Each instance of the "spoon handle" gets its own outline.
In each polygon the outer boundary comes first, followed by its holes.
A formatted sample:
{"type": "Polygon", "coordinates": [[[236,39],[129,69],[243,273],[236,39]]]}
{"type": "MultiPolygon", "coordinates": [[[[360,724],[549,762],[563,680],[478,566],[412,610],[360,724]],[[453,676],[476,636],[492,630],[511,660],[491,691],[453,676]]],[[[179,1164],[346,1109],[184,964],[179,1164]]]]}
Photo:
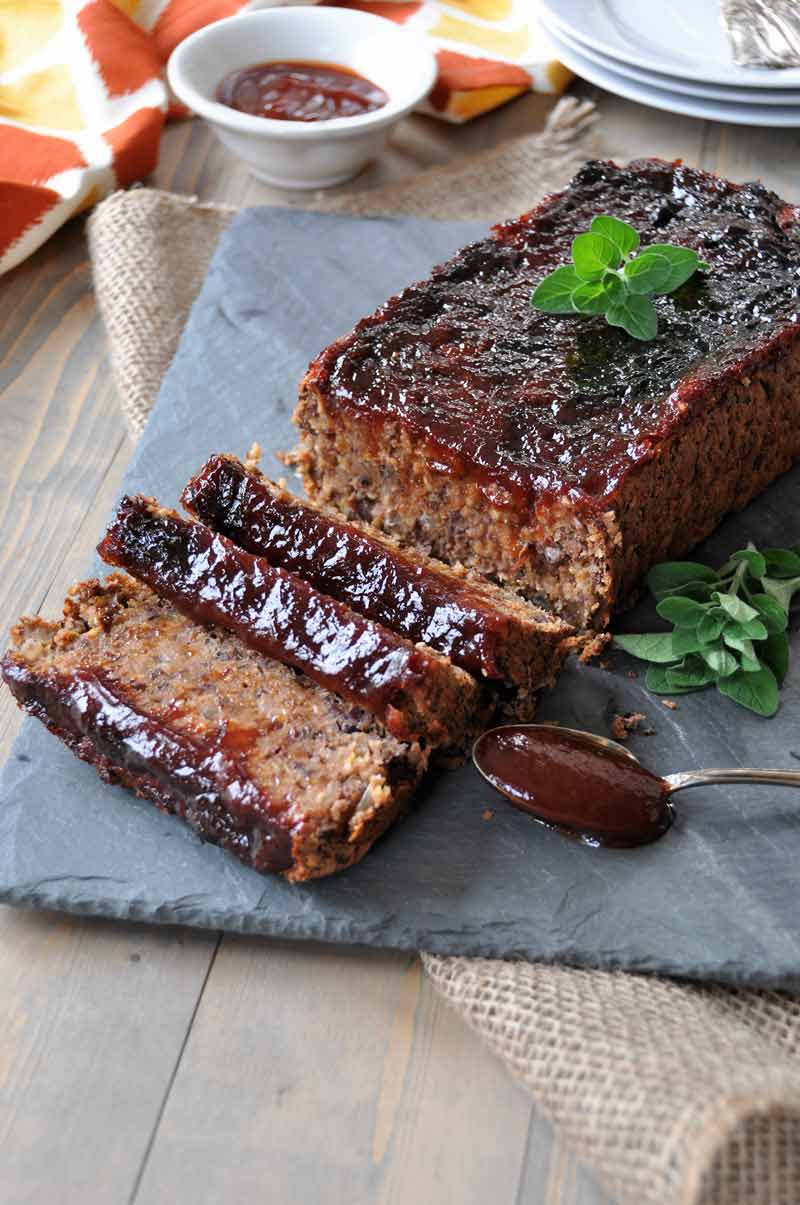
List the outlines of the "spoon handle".
{"type": "Polygon", "coordinates": [[[775,769],[737,768],[724,769],[720,768],[712,768],[699,771],[682,772],[663,776],[664,780],[669,786],[671,792],[686,788],[704,785],[748,783],[753,784],[767,784],[781,786],[800,787],[800,771],[775,769]]]}

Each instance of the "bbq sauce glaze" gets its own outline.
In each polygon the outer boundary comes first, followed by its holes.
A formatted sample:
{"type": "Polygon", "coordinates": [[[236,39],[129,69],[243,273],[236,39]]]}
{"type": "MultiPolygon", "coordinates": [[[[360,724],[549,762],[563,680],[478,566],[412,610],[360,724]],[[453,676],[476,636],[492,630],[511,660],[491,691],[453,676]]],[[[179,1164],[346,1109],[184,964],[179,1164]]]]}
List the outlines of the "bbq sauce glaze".
{"type": "Polygon", "coordinates": [[[383,107],[390,100],[386,92],[366,78],[344,67],[334,64],[310,61],[266,61],[231,73],[222,79],[216,90],[216,99],[227,106],[245,113],[270,119],[309,123],[362,115],[383,107]]]}
{"type": "Polygon", "coordinates": [[[107,781],[118,781],[121,773],[126,784],[164,810],[181,816],[206,838],[232,851],[236,856],[259,871],[281,872],[292,865],[292,834],[279,819],[282,806],[269,799],[249,777],[241,760],[252,744],[240,729],[223,731],[204,739],[180,733],[159,717],[146,714],[133,706],[110,674],[90,669],[77,669],[70,674],[37,675],[9,655],[2,661],[2,676],[25,711],[39,719],[62,738],[83,759],[94,763],[107,781]]]}
{"type": "Polygon", "coordinates": [[[400,424],[445,476],[475,478],[495,507],[553,502],[566,495],[588,514],[604,510],[628,472],[657,455],[663,441],[708,404],[709,390],[742,380],[796,332],[800,317],[800,227],[797,210],[757,183],[736,186],[700,170],[649,159],[625,168],[606,161],[586,164],[566,191],[548,198],[529,215],[493,228],[492,236],[466,247],[421,283],[412,285],[327,349],[312,365],[306,383],[322,392],[329,410],[357,413],[377,455],[386,444],[385,424],[400,424]],[[712,268],[696,274],[673,294],[653,299],[660,319],[657,339],[641,343],[598,316],[546,314],[530,307],[531,291],[543,277],[570,259],[570,241],[603,212],[627,221],[641,233],[642,243],[669,242],[696,249],[712,268]]]}
{"type": "Polygon", "coordinates": [[[301,671],[321,685],[384,720],[399,740],[409,738],[392,706],[397,697],[414,688],[425,676],[430,657],[400,636],[351,611],[347,606],[314,590],[304,580],[242,550],[200,524],[187,522],[175,513],[159,509],[149,499],[124,497],[97,551],[105,561],[129,571],[196,621],[223,627],[237,634],[249,646],[301,671]]]}
{"type": "Polygon", "coordinates": [[[471,592],[393,550],[389,551],[349,524],[337,522],[289,498],[285,502],[238,462],[221,455],[212,457],[184,490],[182,502],[197,518],[244,549],[302,577],[317,589],[353,606],[360,613],[400,633],[412,641],[426,643],[475,676],[503,679],[508,623],[471,592]]]}
{"type": "Polygon", "coordinates": [[[673,822],[666,783],[620,751],[600,748],[580,734],[538,725],[509,725],[485,732],[475,744],[474,757],[483,775],[517,807],[543,823],[591,844],[625,848],[650,843],[664,834],[673,822]]]}

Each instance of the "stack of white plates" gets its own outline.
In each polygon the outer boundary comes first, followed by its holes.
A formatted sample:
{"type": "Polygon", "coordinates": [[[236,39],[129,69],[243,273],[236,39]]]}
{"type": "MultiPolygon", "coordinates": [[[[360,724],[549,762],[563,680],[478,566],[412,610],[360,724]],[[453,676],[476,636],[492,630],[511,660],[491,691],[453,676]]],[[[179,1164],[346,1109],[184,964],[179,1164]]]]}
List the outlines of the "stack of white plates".
{"type": "Polygon", "coordinates": [[[730,43],[722,21],[720,0],[542,0],[541,16],[559,59],[579,76],[617,94],[663,110],[731,123],[781,127],[800,126],[800,67],[780,69],[739,67],[733,60],[730,43]]]}

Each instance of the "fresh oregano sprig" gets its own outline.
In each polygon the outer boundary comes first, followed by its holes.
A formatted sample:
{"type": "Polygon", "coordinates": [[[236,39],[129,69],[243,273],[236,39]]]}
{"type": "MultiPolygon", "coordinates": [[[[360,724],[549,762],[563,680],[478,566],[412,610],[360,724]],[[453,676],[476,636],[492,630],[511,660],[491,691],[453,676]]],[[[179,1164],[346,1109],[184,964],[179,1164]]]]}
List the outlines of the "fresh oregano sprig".
{"type": "Polygon", "coordinates": [[[559,267],[543,279],[532,294],[531,305],[548,313],[604,314],[609,325],[620,327],[636,339],[645,341],[655,339],[658,331],[658,317],[651,296],[673,293],[699,269],[710,268],[693,249],[667,244],[651,244],[641,250],[639,233],[627,223],[609,215],[594,217],[588,232],[578,235],[571,244],[572,264],[559,267]]]}
{"type": "Polygon", "coordinates": [[[789,657],[788,621],[793,595],[800,590],[800,546],[759,550],[750,542],[746,548],[734,553],[718,571],[696,562],[666,562],[653,568],[647,578],[649,588],[658,601],[657,613],[674,626],[672,632],[613,636],[615,646],[650,664],[645,683],[655,694],[672,695],[699,690],[714,685],[723,694],[757,714],[770,717],[778,709],[779,689],[787,672],[789,657]]]}

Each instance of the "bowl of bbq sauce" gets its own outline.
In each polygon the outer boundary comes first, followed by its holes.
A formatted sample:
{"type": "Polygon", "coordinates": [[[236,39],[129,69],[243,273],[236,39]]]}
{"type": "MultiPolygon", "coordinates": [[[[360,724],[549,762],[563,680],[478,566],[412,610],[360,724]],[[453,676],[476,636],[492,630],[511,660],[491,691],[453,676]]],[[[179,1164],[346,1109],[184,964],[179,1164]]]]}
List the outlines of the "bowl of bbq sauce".
{"type": "Polygon", "coordinates": [[[351,178],[379,153],[394,126],[428,94],[436,78],[434,54],[421,40],[386,19],[346,9],[302,7],[257,10],[217,22],[191,35],[175,49],[168,63],[168,80],[174,92],[187,107],[207,119],[222,143],[246,162],[253,174],[271,184],[286,189],[326,188],[351,178]]]}

